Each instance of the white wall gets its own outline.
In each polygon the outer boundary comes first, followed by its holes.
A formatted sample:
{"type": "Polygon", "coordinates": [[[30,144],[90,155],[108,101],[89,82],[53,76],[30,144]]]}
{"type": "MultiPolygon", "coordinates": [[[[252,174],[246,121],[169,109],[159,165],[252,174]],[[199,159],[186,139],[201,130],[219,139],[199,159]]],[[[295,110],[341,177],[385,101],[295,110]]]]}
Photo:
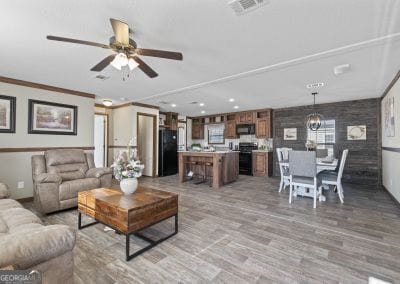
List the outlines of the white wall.
{"type": "MultiPolygon", "coordinates": [[[[16,97],[16,133],[0,133],[0,148],[17,148],[40,147],[92,147],[93,143],[94,121],[93,122],[94,110],[94,99],[67,94],[14,85],[10,84],[0,83],[0,94],[10,96],[16,97]],[[27,134],[28,124],[28,99],[33,99],[59,103],[69,104],[78,106],[78,135],[54,135],[32,134],[27,134]]],[[[7,183],[10,187],[13,198],[23,198],[32,196],[31,156],[43,152],[22,152],[18,153],[13,152],[9,153],[0,153],[0,181],[7,183]],[[26,184],[24,189],[17,189],[17,181],[22,181],[26,184]]]]}
{"type": "MultiPolygon", "coordinates": [[[[400,149],[400,80],[397,81],[382,101],[381,107],[382,119],[382,147],[388,147],[400,149]],[[395,113],[395,137],[386,137],[385,130],[385,105],[388,99],[394,97],[395,113]]],[[[400,202],[400,153],[386,150],[382,150],[382,182],[386,189],[400,202]]]]}
{"type": "MultiPolygon", "coordinates": [[[[112,136],[112,140],[110,141],[110,145],[119,146],[127,146],[131,138],[134,141],[133,146],[137,146],[137,114],[142,113],[156,115],[156,123],[157,127],[156,132],[157,133],[156,138],[156,145],[158,145],[158,131],[159,111],[158,109],[141,107],[132,105],[118,108],[112,110],[112,129],[113,127],[112,136]]],[[[124,151],[125,149],[114,148],[110,156],[111,160],[110,162],[118,156],[120,151],[124,151]]],[[[156,173],[158,176],[158,148],[157,146],[156,157],[156,173]]]]}

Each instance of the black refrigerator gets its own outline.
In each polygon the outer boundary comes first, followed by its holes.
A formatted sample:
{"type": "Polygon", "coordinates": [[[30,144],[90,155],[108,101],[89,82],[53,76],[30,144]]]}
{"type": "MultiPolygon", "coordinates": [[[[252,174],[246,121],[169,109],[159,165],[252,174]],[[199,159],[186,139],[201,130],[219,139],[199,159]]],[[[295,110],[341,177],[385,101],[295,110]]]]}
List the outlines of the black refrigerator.
{"type": "Polygon", "coordinates": [[[177,145],[177,130],[172,130],[164,129],[159,131],[159,155],[158,172],[158,176],[164,176],[173,175],[178,173],[178,168],[177,145]]]}

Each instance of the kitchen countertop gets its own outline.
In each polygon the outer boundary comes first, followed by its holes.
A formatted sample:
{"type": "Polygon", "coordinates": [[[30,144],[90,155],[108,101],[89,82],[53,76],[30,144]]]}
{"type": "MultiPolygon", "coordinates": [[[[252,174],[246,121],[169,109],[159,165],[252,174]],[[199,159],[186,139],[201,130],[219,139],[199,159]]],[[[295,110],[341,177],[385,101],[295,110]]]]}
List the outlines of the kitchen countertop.
{"type": "Polygon", "coordinates": [[[238,151],[213,151],[215,152],[209,151],[178,151],[178,153],[209,153],[224,154],[229,153],[240,152],[238,151]]]}
{"type": "Polygon", "coordinates": [[[264,152],[262,153],[274,152],[272,150],[268,151],[269,150],[252,150],[252,152],[264,152]]]}

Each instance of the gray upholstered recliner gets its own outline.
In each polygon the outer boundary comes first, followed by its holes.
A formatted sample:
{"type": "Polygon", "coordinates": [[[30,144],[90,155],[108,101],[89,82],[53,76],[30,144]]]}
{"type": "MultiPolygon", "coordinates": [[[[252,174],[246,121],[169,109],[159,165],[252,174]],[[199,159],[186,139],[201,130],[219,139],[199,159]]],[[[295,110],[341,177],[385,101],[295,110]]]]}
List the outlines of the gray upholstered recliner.
{"type": "Polygon", "coordinates": [[[91,189],[110,186],[112,179],[112,170],[109,168],[95,168],[93,154],[91,153],[86,153],[82,150],[76,149],[59,149],[55,150],[48,150],[42,155],[38,155],[32,156],[32,173],[34,186],[33,191],[34,199],[34,203],[37,210],[43,213],[48,213],[70,208],[77,206],[77,198],[78,192],[91,189]]]}
{"type": "Polygon", "coordinates": [[[16,201],[8,198],[10,195],[6,185],[0,182],[0,269],[11,270],[36,270],[42,273],[42,283],[73,283],[73,272],[74,266],[73,249],[75,245],[76,238],[74,230],[65,225],[49,225],[45,226],[39,218],[16,201]]]}

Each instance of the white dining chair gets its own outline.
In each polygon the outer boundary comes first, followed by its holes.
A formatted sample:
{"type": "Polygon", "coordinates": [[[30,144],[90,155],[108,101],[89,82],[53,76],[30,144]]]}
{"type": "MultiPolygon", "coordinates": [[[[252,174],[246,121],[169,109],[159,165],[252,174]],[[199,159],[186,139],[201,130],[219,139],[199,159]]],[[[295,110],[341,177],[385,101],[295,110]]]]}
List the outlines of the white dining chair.
{"type": "Polygon", "coordinates": [[[322,173],[317,177],[322,180],[321,181],[322,186],[321,189],[322,189],[324,185],[333,185],[337,190],[338,195],[341,202],[342,203],[344,203],[344,196],[342,182],[341,183],[344,168],[346,160],[348,153],[349,149],[345,149],[342,154],[342,157],[340,163],[339,169],[337,173],[331,172],[333,173],[322,173]]]}
{"type": "Polygon", "coordinates": [[[292,203],[293,190],[302,187],[306,189],[313,190],[313,208],[316,208],[316,203],[317,199],[320,195],[319,184],[317,177],[316,155],[315,151],[290,151],[289,156],[289,163],[290,185],[289,203],[292,203]]]}
{"type": "MultiPolygon", "coordinates": [[[[290,182],[288,166],[287,165],[287,158],[285,162],[284,158],[284,154],[282,150],[283,148],[278,148],[276,149],[277,153],[278,160],[279,166],[281,179],[280,182],[279,192],[280,192],[288,186],[290,182]]],[[[284,148],[285,149],[290,149],[288,148],[284,148]]]]}

